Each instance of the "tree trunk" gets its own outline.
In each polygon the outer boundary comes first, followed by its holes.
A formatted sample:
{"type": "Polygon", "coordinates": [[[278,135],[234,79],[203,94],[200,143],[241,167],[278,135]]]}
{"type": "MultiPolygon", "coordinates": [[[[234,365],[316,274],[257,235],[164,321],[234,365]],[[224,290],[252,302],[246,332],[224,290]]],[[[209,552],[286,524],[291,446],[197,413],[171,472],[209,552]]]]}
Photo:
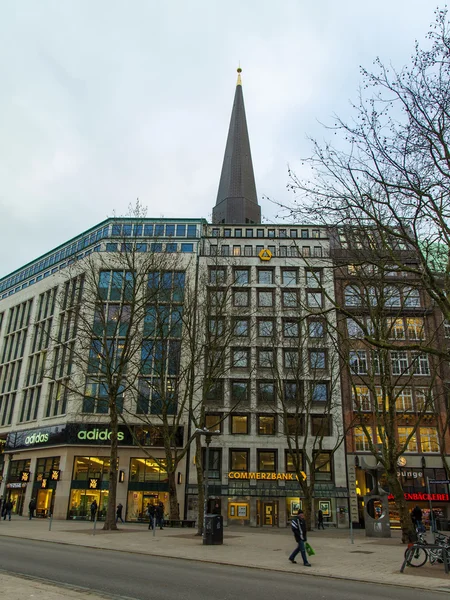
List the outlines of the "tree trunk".
{"type": "Polygon", "coordinates": [[[180,518],[179,506],[178,502],[175,472],[167,472],[168,477],[169,497],[169,519],[176,520],[180,518]]]}
{"type": "Polygon", "coordinates": [[[396,472],[388,472],[387,477],[390,491],[394,496],[395,503],[400,516],[400,522],[402,533],[402,543],[407,544],[416,541],[416,535],[408,508],[404,496],[404,492],[396,472]]]}
{"type": "Polygon", "coordinates": [[[303,500],[303,504],[302,504],[308,531],[312,529],[315,523],[315,518],[313,504],[313,493],[312,489],[307,488],[309,489],[305,492],[303,489],[305,496],[302,500],[303,500]]]}
{"type": "Polygon", "coordinates": [[[196,455],[195,453],[196,460],[197,485],[198,491],[198,506],[197,529],[197,535],[203,535],[204,511],[204,478],[202,458],[202,449],[200,436],[196,435],[196,455]]]}
{"type": "MultiPolygon", "coordinates": [[[[117,530],[116,517],[116,502],[118,455],[118,421],[115,400],[115,396],[114,399],[110,401],[110,429],[111,427],[110,454],[109,484],[108,507],[103,530],[117,530]]],[[[100,510],[100,505],[97,509],[100,510]]]]}

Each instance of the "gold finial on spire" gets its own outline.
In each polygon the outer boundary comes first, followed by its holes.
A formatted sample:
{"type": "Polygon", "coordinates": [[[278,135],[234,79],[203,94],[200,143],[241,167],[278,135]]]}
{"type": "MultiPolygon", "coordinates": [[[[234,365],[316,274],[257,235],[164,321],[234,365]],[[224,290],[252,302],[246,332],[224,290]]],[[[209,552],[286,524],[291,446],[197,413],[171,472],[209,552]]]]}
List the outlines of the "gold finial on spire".
{"type": "Polygon", "coordinates": [[[240,62],[239,61],[239,66],[237,70],[238,76],[237,80],[237,84],[235,85],[242,85],[241,77],[240,73],[241,75],[242,70],[240,66],[240,62]]]}

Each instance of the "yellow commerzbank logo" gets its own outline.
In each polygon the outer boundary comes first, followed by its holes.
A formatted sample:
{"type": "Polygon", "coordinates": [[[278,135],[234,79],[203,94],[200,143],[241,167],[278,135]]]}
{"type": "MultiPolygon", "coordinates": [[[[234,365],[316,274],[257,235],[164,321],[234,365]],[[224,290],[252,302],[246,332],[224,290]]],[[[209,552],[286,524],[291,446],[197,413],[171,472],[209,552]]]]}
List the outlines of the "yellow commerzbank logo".
{"type": "Polygon", "coordinates": [[[272,257],[272,252],[268,249],[262,249],[259,253],[258,255],[261,260],[264,261],[270,261],[272,257]]]}
{"type": "MultiPolygon", "coordinates": [[[[242,472],[239,471],[235,472],[228,472],[228,479],[245,479],[268,480],[282,480],[291,481],[298,480],[298,476],[294,473],[287,473],[253,472],[242,472]]],[[[302,470],[301,475],[305,481],[306,479],[306,475],[302,470]]]]}

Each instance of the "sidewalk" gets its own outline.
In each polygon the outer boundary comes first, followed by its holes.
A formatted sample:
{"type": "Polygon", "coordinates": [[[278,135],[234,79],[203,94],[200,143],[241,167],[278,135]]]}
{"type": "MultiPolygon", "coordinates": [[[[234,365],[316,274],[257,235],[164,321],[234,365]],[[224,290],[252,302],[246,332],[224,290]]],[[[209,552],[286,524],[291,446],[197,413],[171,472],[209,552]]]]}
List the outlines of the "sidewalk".
{"type": "MultiPolygon", "coordinates": [[[[311,558],[312,568],[305,569],[301,563],[289,564],[288,557],[296,543],[289,529],[259,529],[235,526],[224,529],[224,544],[219,546],[203,546],[201,538],[195,535],[196,530],[180,528],[157,529],[154,536],[146,524],[121,524],[118,532],[104,532],[99,522],[94,536],[93,524],[89,522],[65,521],[53,521],[49,532],[50,521],[46,519],[30,519],[15,516],[11,522],[1,520],[0,525],[0,536],[8,536],[114,550],[247,567],[288,572],[296,572],[310,576],[321,576],[450,592],[450,575],[445,575],[443,564],[418,568],[406,567],[404,574],[400,573],[405,547],[400,541],[400,532],[393,531],[393,538],[377,540],[365,537],[365,531],[354,530],[354,544],[350,539],[348,530],[312,531],[307,538],[317,554],[311,558]]],[[[21,580],[19,585],[36,585],[28,580],[21,580]]],[[[3,583],[4,575],[0,574],[0,589],[4,590],[3,583]]],[[[44,598],[54,598],[46,592],[44,598]]],[[[7,595],[10,600],[16,596],[7,595]]],[[[33,597],[41,599],[36,593],[33,597]]]]}

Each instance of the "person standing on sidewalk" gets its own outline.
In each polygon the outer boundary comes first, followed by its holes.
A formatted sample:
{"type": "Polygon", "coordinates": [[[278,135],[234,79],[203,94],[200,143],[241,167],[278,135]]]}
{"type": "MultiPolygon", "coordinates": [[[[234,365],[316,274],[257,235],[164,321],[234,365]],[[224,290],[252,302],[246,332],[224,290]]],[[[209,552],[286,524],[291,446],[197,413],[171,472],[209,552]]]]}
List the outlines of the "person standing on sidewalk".
{"type": "Polygon", "coordinates": [[[159,526],[161,530],[163,529],[164,519],[164,506],[161,501],[156,508],[155,512],[156,520],[156,526],[159,526]]]}
{"type": "Polygon", "coordinates": [[[90,508],[91,516],[91,520],[94,521],[96,516],[98,506],[96,501],[94,498],[94,500],[91,504],[90,508]]]}
{"type": "Polygon", "coordinates": [[[29,503],[29,519],[31,520],[34,516],[34,512],[36,509],[36,502],[34,498],[33,497],[29,503]]]}
{"type": "Polygon", "coordinates": [[[324,531],[324,526],[323,511],[320,509],[319,508],[318,515],[318,529],[322,528],[324,531]]]}
{"type": "Polygon", "coordinates": [[[116,513],[116,523],[120,520],[123,524],[124,522],[124,521],[122,517],[123,506],[120,502],[117,506],[116,513]]]}
{"type": "Polygon", "coordinates": [[[300,552],[303,560],[304,566],[311,567],[307,557],[305,547],[305,543],[307,540],[307,527],[303,511],[300,509],[298,512],[298,516],[293,518],[291,522],[291,528],[298,546],[294,550],[289,557],[289,562],[296,564],[297,561],[295,559],[300,552]]]}
{"type": "Polygon", "coordinates": [[[154,527],[155,510],[155,506],[154,505],[149,503],[147,507],[147,515],[149,518],[149,525],[148,529],[153,529],[154,527]]]}
{"type": "Polygon", "coordinates": [[[13,505],[10,499],[5,503],[4,508],[4,516],[3,520],[7,520],[6,519],[8,516],[8,520],[11,521],[11,513],[13,506],[13,505]]]}

